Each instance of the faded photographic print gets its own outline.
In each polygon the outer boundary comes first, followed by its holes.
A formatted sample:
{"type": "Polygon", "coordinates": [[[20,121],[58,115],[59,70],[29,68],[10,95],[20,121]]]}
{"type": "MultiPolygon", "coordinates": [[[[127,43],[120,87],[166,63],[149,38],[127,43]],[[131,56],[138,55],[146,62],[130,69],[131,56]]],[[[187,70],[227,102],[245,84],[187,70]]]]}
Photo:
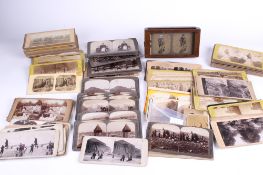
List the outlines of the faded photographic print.
{"type": "Polygon", "coordinates": [[[148,133],[147,135],[149,143],[149,150],[155,152],[179,155],[183,155],[196,157],[211,158],[213,157],[213,151],[212,139],[210,131],[202,128],[188,127],[171,124],[151,123],[148,127],[148,133]]]}
{"type": "Polygon", "coordinates": [[[37,76],[33,81],[33,86],[32,91],[35,92],[48,92],[53,90],[54,82],[54,77],[52,76],[37,76]]]}
{"type": "Polygon", "coordinates": [[[74,61],[75,62],[68,62],[53,64],[36,65],[31,65],[33,70],[32,74],[49,74],[66,73],[75,73],[77,71],[78,67],[78,62],[74,61]]]}
{"type": "Polygon", "coordinates": [[[5,132],[1,132],[0,135],[0,159],[6,159],[23,158],[44,157],[48,157],[57,155],[58,143],[58,134],[56,130],[36,130],[32,131],[23,131],[5,132]]]}
{"type": "Polygon", "coordinates": [[[183,54],[191,55],[193,51],[194,41],[194,33],[174,33],[172,37],[172,53],[174,54],[185,55],[183,54]]]}
{"type": "Polygon", "coordinates": [[[107,136],[107,127],[105,122],[101,121],[87,121],[89,122],[84,122],[77,124],[76,123],[74,134],[75,137],[74,140],[76,148],[80,148],[82,143],[82,140],[84,136],[107,136]]]}
{"type": "Polygon", "coordinates": [[[33,33],[29,33],[25,35],[25,42],[24,47],[25,49],[37,47],[43,47],[51,45],[68,44],[73,43],[75,40],[75,33],[74,29],[66,29],[64,30],[58,30],[45,32],[33,33]]]}
{"type": "Polygon", "coordinates": [[[55,88],[56,91],[72,91],[76,89],[76,75],[58,75],[60,76],[56,77],[56,81],[55,88]]]}
{"type": "Polygon", "coordinates": [[[127,99],[119,99],[115,100],[110,100],[109,103],[109,111],[129,111],[136,110],[137,108],[137,104],[135,100],[127,99]]]}
{"type": "Polygon", "coordinates": [[[216,45],[217,48],[218,46],[217,55],[215,55],[215,58],[226,61],[227,62],[231,62],[241,64],[245,66],[250,66],[262,69],[262,67],[263,53],[257,52],[239,48],[229,46],[221,45],[216,45]]]}
{"type": "Polygon", "coordinates": [[[171,34],[167,33],[158,33],[154,34],[151,34],[151,54],[158,55],[164,55],[171,54],[172,47],[171,49],[172,39],[171,34]]]}
{"type": "Polygon", "coordinates": [[[77,112],[108,112],[109,110],[109,105],[108,100],[85,100],[80,102],[80,111],[77,112]]]}
{"type": "Polygon", "coordinates": [[[137,133],[136,131],[136,127],[137,127],[135,123],[127,120],[128,121],[122,120],[118,120],[116,121],[112,121],[108,123],[107,128],[107,132],[109,137],[116,137],[131,138],[135,138],[137,133]]]}
{"type": "Polygon", "coordinates": [[[114,95],[124,95],[122,96],[128,95],[137,96],[137,89],[135,80],[133,79],[117,78],[119,79],[114,79],[110,81],[110,93],[114,95]]]}
{"type": "Polygon", "coordinates": [[[121,119],[130,120],[138,120],[139,118],[139,114],[137,112],[133,111],[118,111],[110,113],[109,118],[111,120],[117,120],[121,119]]]}
{"type": "Polygon", "coordinates": [[[110,84],[109,80],[101,79],[88,79],[84,81],[84,89],[83,87],[84,92],[88,95],[99,95],[107,93],[109,91],[110,85],[108,84],[110,84]]]}
{"type": "Polygon", "coordinates": [[[82,113],[78,115],[77,119],[82,121],[95,120],[105,120],[109,119],[109,113],[107,112],[94,112],[90,113],[82,113]]]}
{"type": "Polygon", "coordinates": [[[192,86],[193,85],[192,81],[176,81],[162,80],[158,81],[160,80],[152,80],[148,81],[148,88],[165,89],[171,90],[174,91],[191,92],[192,86]]]}
{"type": "Polygon", "coordinates": [[[142,166],[146,165],[147,159],[147,140],[143,139],[126,139],[120,138],[98,137],[84,137],[83,143],[81,151],[80,162],[85,163],[111,164],[124,165],[138,166],[142,166]]]}

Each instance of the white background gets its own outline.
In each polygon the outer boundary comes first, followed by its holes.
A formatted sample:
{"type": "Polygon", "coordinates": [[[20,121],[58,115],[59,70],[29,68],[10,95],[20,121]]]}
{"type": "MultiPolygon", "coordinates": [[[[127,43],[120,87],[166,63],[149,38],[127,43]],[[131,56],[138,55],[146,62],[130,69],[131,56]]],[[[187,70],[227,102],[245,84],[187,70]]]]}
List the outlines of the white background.
{"type": "MultiPolygon", "coordinates": [[[[260,0],[235,1],[225,0],[216,1],[186,0],[131,0],[127,1],[123,0],[0,0],[0,74],[1,89],[0,94],[0,127],[6,125],[5,119],[8,114],[15,97],[34,97],[26,95],[30,59],[26,58],[22,51],[23,38],[25,33],[67,28],[75,28],[79,38],[80,47],[86,52],[86,43],[93,40],[118,39],[133,37],[138,39],[141,51],[143,54],[144,27],[181,26],[197,26],[202,29],[201,38],[200,57],[192,59],[172,59],[176,61],[183,62],[200,63],[205,68],[210,68],[209,63],[214,43],[219,43],[263,51],[263,20],[262,4],[260,0]]],[[[66,156],[47,159],[16,160],[0,161],[0,174],[7,174],[70,174],[147,174],[151,173],[160,174],[193,174],[250,174],[254,173],[262,174],[263,150],[263,145],[252,146],[228,149],[221,149],[215,148],[213,161],[171,158],[149,158],[148,166],[143,168],[117,166],[82,164],[78,162],[78,152],[71,151],[72,137],[72,131],[69,140],[68,152],[66,156]]],[[[262,77],[248,76],[253,83],[256,94],[259,99],[263,99],[262,85],[263,81],[262,77]]],[[[76,98],[76,94],[55,94],[53,95],[33,96],[35,97],[76,98]]],[[[141,79],[141,108],[145,97],[145,84],[141,79]]]]}

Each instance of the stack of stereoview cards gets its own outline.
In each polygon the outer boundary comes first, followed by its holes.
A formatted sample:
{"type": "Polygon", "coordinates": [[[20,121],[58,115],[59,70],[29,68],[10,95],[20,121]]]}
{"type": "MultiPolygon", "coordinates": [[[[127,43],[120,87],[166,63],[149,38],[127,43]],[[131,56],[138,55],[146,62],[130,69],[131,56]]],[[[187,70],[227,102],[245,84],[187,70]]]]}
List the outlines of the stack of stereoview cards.
{"type": "Polygon", "coordinates": [[[263,76],[263,53],[255,51],[234,47],[218,44],[214,45],[214,49],[211,61],[211,66],[219,68],[221,68],[229,70],[242,70],[247,72],[247,73],[256,75],[263,76]]]}
{"type": "Polygon", "coordinates": [[[19,98],[15,99],[8,117],[7,120],[10,124],[0,131],[0,159],[11,159],[52,157],[55,156],[63,156],[66,152],[67,143],[70,126],[69,122],[73,105],[73,100],[63,99],[50,99],[28,98],[19,98]]]}
{"type": "Polygon", "coordinates": [[[255,101],[227,104],[218,105],[207,107],[211,118],[211,126],[213,130],[218,146],[222,148],[226,148],[233,147],[249,145],[263,143],[263,100],[255,100],[255,101]]]}
{"type": "Polygon", "coordinates": [[[80,92],[81,88],[81,83],[83,76],[83,72],[85,69],[85,57],[83,51],[77,51],[79,52],[64,53],[56,55],[51,55],[32,58],[32,63],[30,66],[29,77],[28,90],[28,94],[51,93],[60,93],[65,92],[63,93],[74,92],[80,92]]]}
{"type": "Polygon", "coordinates": [[[88,42],[87,47],[87,55],[88,59],[87,74],[88,77],[99,77],[112,76],[129,75],[133,75],[139,73],[142,69],[141,60],[140,60],[138,44],[137,40],[134,37],[129,39],[120,39],[114,40],[96,41],[88,42]]]}
{"type": "Polygon", "coordinates": [[[139,79],[134,77],[133,78],[127,77],[117,77],[113,78],[100,78],[94,79],[87,78],[83,80],[82,89],[82,93],[79,94],[77,98],[76,120],[74,127],[73,150],[77,151],[81,149],[81,162],[92,163],[120,163],[125,162],[129,165],[145,165],[140,161],[145,159],[145,146],[147,142],[141,139],[133,139],[142,137],[141,130],[141,120],[139,108],[139,79]],[[96,145],[101,148],[95,151],[96,145]],[[85,136],[90,136],[86,139],[85,141],[85,136]],[[101,136],[107,137],[109,138],[101,138],[101,136]],[[124,152],[125,148],[129,151],[124,152]],[[108,160],[110,158],[113,160],[108,160]]]}
{"type": "Polygon", "coordinates": [[[25,34],[23,47],[25,55],[30,58],[46,55],[51,55],[63,53],[68,52],[74,52],[79,50],[79,48],[77,36],[75,32],[75,29],[66,29],[62,30],[57,30],[45,32],[31,33],[25,34]]]}
{"type": "Polygon", "coordinates": [[[146,134],[149,144],[148,148],[150,156],[178,157],[204,159],[213,159],[213,136],[212,132],[209,128],[209,116],[207,112],[191,109],[192,105],[191,91],[194,81],[193,83],[192,69],[201,69],[201,66],[197,64],[192,64],[152,61],[147,62],[146,78],[148,87],[147,90],[147,94],[145,106],[145,111],[144,111],[149,122],[146,134]]]}
{"type": "Polygon", "coordinates": [[[192,93],[193,97],[193,104],[195,109],[200,110],[207,110],[208,105],[212,105],[226,103],[230,103],[254,100],[256,99],[254,91],[251,82],[247,78],[246,73],[242,71],[229,71],[207,70],[193,70],[194,81],[195,81],[192,93]]]}

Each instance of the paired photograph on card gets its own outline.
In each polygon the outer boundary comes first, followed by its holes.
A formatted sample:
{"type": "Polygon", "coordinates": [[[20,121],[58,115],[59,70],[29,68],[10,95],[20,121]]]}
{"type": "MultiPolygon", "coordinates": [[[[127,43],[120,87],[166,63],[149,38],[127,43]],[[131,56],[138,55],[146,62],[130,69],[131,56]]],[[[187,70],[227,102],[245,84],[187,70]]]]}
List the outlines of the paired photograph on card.
{"type": "Polygon", "coordinates": [[[182,28],[178,27],[180,28],[146,28],[145,31],[145,57],[148,58],[168,58],[191,57],[198,57],[199,53],[200,37],[200,32],[201,32],[200,28],[194,27],[188,27],[182,28]]]}
{"type": "Polygon", "coordinates": [[[115,137],[114,138],[110,137],[100,137],[84,136],[80,156],[80,162],[83,163],[106,164],[124,165],[135,166],[144,166],[147,164],[148,154],[148,143],[146,139],[141,139],[135,138],[131,139],[115,137]]]}
{"type": "Polygon", "coordinates": [[[73,106],[74,102],[73,100],[65,99],[48,99],[42,98],[16,98],[13,103],[11,110],[8,116],[7,121],[11,122],[10,121],[15,119],[18,120],[33,120],[46,121],[53,122],[51,121],[62,122],[69,122],[71,113],[73,106]]]}
{"type": "Polygon", "coordinates": [[[150,155],[161,156],[161,155],[169,157],[177,156],[202,158],[213,159],[213,136],[211,130],[202,128],[184,126],[173,124],[168,124],[149,122],[147,130],[147,137],[149,144],[149,149],[150,155]]]}
{"type": "Polygon", "coordinates": [[[229,147],[245,146],[247,145],[263,143],[263,118],[262,116],[263,112],[263,108],[262,101],[258,100],[259,101],[253,101],[237,103],[221,105],[218,105],[207,107],[211,117],[211,124],[218,146],[222,148],[229,147]]]}
{"type": "Polygon", "coordinates": [[[136,138],[141,137],[140,128],[139,124],[137,120],[104,120],[106,121],[100,120],[92,120],[88,121],[83,121],[75,122],[74,127],[73,149],[74,150],[79,150],[81,146],[83,137],[86,136],[100,136],[115,137],[132,138],[136,138]]]}

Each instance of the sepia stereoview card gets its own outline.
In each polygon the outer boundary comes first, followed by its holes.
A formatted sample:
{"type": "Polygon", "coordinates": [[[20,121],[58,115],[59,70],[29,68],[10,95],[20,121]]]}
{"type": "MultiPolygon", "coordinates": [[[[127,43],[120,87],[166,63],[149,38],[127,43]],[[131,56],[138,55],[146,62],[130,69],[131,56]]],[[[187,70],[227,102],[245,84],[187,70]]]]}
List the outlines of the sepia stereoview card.
{"type": "Polygon", "coordinates": [[[87,49],[87,55],[88,59],[87,68],[88,66],[87,73],[87,77],[97,77],[114,76],[132,74],[140,72],[142,69],[141,60],[140,60],[138,44],[137,40],[134,38],[130,38],[126,39],[120,39],[112,40],[96,41],[88,42],[87,49]]]}
{"type": "Polygon", "coordinates": [[[253,74],[261,76],[263,75],[263,52],[259,52],[246,49],[239,48],[220,44],[215,44],[211,61],[211,66],[231,70],[241,70],[245,71],[250,74],[253,74]]]}
{"type": "Polygon", "coordinates": [[[113,137],[115,138],[109,137],[104,137],[84,136],[80,154],[80,162],[83,163],[104,164],[117,165],[140,166],[146,166],[148,158],[148,141],[145,139],[127,138],[113,137]]]}
{"type": "Polygon", "coordinates": [[[206,159],[213,159],[213,135],[211,129],[200,128],[173,124],[153,122],[149,122],[147,129],[147,134],[149,154],[151,156],[175,157],[189,158],[206,159]]]}
{"type": "Polygon", "coordinates": [[[57,74],[35,74],[30,76],[28,85],[28,89],[27,93],[31,95],[32,94],[51,93],[66,93],[79,92],[81,91],[81,87],[82,75],[81,75],[74,73],[61,73],[57,74]]]}
{"type": "Polygon", "coordinates": [[[88,42],[87,47],[87,54],[88,58],[92,57],[109,56],[116,56],[135,55],[139,55],[138,43],[136,39],[134,38],[130,38],[126,39],[120,39],[112,40],[96,41],[88,42]]]}
{"type": "MultiPolygon", "coordinates": [[[[197,87],[196,82],[195,81],[193,88],[192,87],[193,104],[195,109],[200,110],[207,110],[207,106],[212,105],[226,103],[240,102],[243,100],[235,99],[231,99],[223,97],[215,97],[201,96],[197,94],[196,86],[197,87]]],[[[214,78],[226,78],[240,80],[248,80],[247,78],[247,74],[243,71],[234,71],[216,70],[212,70],[201,69],[197,70],[194,70],[192,71],[194,79],[199,76],[202,76],[214,78]]]]}
{"type": "Polygon", "coordinates": [[[139,79],[135,77],[117,77],[113,78],[98,78],[94,79],[88,78],[84,79],[82,83],[82,92],[86,93],[86,94],[91,96],[105,94],[111,98],[112,100],[114,95],[117,99],[125,98],[125,100],[127,96],[132,96],[138,98],[140,97],[139,88],[139,79]]]}
{"type": "Polygon", "coordinates": [[[220,105],[216,105],[208,107],[208,109],[211,119],[211,126],[214,132],[217,143],[220,148],[225,148],[243,146],[256,144],[263,143],[263,116],[262,118],[263,110],[263,104],[262,100],[252,101],[247,102],[224,104],[220,105]]]}
{"type": "Polygon", "coordinates": [[[159,27],[155,28],[151,27],[152,28],[146,28],[145,31],[145,57],[148,58],[178,58],[197,57],[199,56],[199,52],[200,38],[201,29],[197,27],[170,27],[172,28],[167,27],[167,28],[163,27],[163,28],[159,27]]]}
{"type": "Polygon", "coordinates": [[[132,120],[119,119],[115,120],[94,120],[80,121],[76,121],[74,124],[74,129],[73,142],[72,149],[75,151],[79,151],[81,147],[83,137],[86,136],[102,136],[113,137],[134,138],[140,138],[142,137],[139,120],[132,120]]]}
{"type": "Polygon", "coordinates": [[[74,101],[69,99],[58,99],[38,98],[16,98],[13,103],[11,110],[7,118],[7,121],[16,120],[36,120],[50,122],[69,122],[70,118],[71,118],[71,114],[74,103],[74,101]]]}
{"type": "Polygon", "coordinates": [[[209,77],[201,76],[197,76],[199,77],[195,77],[196,89],[198,95],[203,96],[221,97],[238,99],[243,100],[254,100],[256,99],[254,91],[251,82],[246,80],[240,80],[234,79],[209,77]]]}

